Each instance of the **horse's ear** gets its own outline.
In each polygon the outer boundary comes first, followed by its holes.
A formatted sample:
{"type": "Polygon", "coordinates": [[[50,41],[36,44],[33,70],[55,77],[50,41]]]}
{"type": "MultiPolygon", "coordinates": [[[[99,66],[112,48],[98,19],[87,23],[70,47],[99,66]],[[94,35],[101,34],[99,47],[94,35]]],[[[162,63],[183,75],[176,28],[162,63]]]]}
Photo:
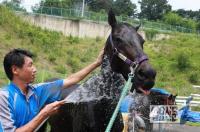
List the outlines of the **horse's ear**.
{"type": "Polygon", "coordinates": [[[115,16],[114,12],[113,12],[111,8],[108,13],[108,22],[112,28],[116,25],[117,22],[115,16]]]}
{"type": "Polygon", "coordinates": [[[175,100],[177,95],[176,93],[176,95],[170,94],[170,96],[168,98],[172,100],[175,100]]]}
{"type": "Polygon", "coordinates": [[[141,21],[139,25],[135,27],[135,30],[138,31],[141,25],[141,21]]]}
{"type": "Polygon", "coordinates": [[[173,99],[173,95],[171,93],[168,97],[168,99],[173,99]]]}

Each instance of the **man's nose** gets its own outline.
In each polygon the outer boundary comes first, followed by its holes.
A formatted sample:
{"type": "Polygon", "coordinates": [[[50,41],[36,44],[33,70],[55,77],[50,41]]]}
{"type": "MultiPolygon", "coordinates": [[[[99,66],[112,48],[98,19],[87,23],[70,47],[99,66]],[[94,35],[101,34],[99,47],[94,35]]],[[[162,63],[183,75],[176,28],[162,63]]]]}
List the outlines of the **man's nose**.
{"type": "Polygon", "coordinates": [[[37,71],[36,67],[34,65],[33,67],[33,72],[36,73],[37,71]]]}

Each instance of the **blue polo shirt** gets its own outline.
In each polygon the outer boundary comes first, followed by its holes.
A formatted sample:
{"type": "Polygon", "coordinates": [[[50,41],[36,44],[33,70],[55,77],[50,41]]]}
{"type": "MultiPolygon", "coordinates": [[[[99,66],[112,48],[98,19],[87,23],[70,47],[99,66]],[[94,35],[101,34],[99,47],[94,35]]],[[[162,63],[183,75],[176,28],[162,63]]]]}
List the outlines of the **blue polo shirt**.
{"type": "Polygon", "coordinates": [[[26,124],[34,118],[45,105],[51,103],[55,101],[60,100],[61,89],[63,85],[63,80],[57,80],[57,81],[45,83],[42,83],[34,85],[28,85],[28,92],[26,96],[22,93],[22,92],[15,84],[11,82],[9,85],[4,88],[0,89],[0,132],[2,131],[7,132],[13,132],[18,128],[26,124]]]}

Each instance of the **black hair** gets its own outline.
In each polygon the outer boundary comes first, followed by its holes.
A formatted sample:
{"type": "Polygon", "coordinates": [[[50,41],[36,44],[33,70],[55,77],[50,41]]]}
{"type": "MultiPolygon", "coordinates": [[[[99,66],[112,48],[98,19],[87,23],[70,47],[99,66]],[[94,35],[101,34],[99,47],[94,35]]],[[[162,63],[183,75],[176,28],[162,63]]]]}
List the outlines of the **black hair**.
{"type": "Polygon", "coordinates": [[[3,63],[4,65],[4,69],[6,74],[10,81],[11,80],[13,79],[12,66],[14,65],[20,68],[22,68],[24,63],[24,57],[26,56],[32,58],[35,56],[29,51],[21,49],[14,49],[10,51],[10,52],[5,55],[3,63]]]}

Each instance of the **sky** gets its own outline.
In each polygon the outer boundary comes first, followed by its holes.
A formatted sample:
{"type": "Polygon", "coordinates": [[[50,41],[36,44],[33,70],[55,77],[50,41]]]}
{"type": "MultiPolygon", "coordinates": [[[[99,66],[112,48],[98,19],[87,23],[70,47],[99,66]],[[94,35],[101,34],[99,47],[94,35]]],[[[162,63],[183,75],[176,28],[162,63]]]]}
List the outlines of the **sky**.
{"type": "MultiPolygon", "coordinates": [[[[173,10],[181,9],[190,10],[196,11],[200,9],[200,0],[168,0],[168,2],[172,7],[173,10]]],[[[38,2],[42,0],[21,0],[23,1],[23,5],[25,5],[29,11],[30,9],[31,5],[35,5],[33,4],[40,3],[38,2]]],[[[137,4],[138,8],[137,10],[140,11],[138,1],[140,0],[131,0],[133,3],[137,4]]],[[[2,1],[4,0],[0,0],[0,2],[2,1]]]]}
{"type": "MultiPolygon", "coordinates": [[[[182,9],[189,10],[198,11],[200,8],[200,0],[168,0],[168,3],[172,6],[172,10],[182,9]]],[[[130,0],[134,3],[137,4],[139,0],[130,0]]],[[[138,10],[140,10],[139,8],[138,10]]]]}

